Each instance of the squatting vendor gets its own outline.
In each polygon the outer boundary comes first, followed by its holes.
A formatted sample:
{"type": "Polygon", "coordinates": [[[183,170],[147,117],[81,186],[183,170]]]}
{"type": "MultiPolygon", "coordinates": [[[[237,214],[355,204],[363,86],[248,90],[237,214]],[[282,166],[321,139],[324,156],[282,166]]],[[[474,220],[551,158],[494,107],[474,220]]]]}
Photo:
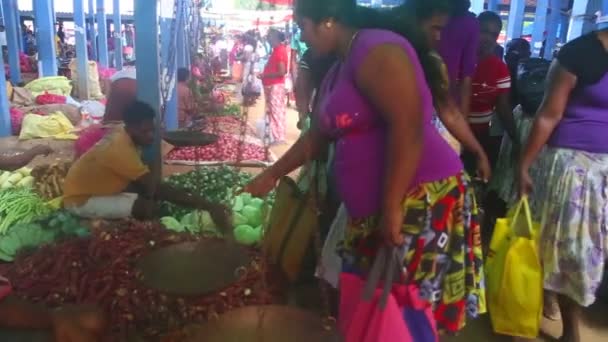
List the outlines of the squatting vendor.
{"type": "Polygon", "coordinates": [[[228,211],[224,206],[212,203],[202,198],[159,182],[141,158],[141,149],[152,144],[154,140],[155,124],[155,111],[149,105],[135,100],[125,111],[123,116],[124,126],[117,126],[98,143],[75,162],[70,169],[65,180],[63,204],[66,209],[80,217],[89,218],[116,219],[126,218],[131,216],[138,219],[149,219],[158,214],[158,201],[166,201],[196,209],[208,211],[219,228],[227,230],[230,225],[228,211]]]}

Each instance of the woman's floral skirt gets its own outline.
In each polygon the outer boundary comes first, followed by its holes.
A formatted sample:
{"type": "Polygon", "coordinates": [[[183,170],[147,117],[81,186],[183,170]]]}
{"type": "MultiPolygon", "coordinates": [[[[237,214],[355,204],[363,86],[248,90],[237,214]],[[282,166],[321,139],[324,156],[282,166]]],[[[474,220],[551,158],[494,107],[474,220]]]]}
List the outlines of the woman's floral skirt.
{"type": "Polygon", "coordinates": [[[534,182],[534,192],[530,195],[532,213],[541,225],[540,252],[544,270],[544,283],[545,289],[567,296],[584,307],[595,303],[597,291],[602,281],[608,254],[608,154],[593,153],[571,149],[547,147],[542,153],[530,172],[534,182]]]}

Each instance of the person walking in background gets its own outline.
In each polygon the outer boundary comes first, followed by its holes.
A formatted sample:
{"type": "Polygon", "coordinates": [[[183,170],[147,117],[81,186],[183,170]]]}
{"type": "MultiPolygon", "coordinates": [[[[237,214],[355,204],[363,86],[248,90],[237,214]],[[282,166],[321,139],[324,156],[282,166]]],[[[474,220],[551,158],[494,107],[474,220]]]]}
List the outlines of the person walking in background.
{"type": "Polygon", "coordinates": [[[318,91],[325,76],[329,70],[336,62],[336,57],[333,55],[324,56],[317,54],[309,48],[303,55],[300,61],[298,76],[296,80],[295,89],[296,105],[299,115],[298,128],[302,130],[308,129],[309,125],[310,113],[314,110],[319,98],[318,91]]]}
{"type": "Polygon", "coordinates": [[[518,97],[518,86],[517,88],[519,67],[531,57],[531,46],[529,42],[522,38],[514,38],[507,45],[507,49],[504,58],[509,70],[511,77],[511,106],[514,108],[521,103],[518,97]]]}
{"type": "MultiPolygon", "coordinates": [[[[466,119],[462,114],[449,93],[449,78],[447,69],[441,57],[433,50],[431,54],[435,61],[439,64],[442,71],[443,87],[443,94],[434,98],[436,113],[433,117],[433,122],[441,134],[454,149],[456,153],[461,154],[461,144],[476,157],[478,175],[486,181],[490,179],[491,169],[487,155],[473,134],[466,119]]],[[[442,31],[448,21],[450,11],[449,0],[409,0],[404,8],[404,17],[400,20],[408,20],[408,15],[413,15],[417,23],[425,35],[429,45],[435,50],[440,41],[442,31]]]]}
{"type": "Polygon", "coordinates": [[[524,39],[519,38],[511,40],[507,45],[506,59],[511,75],[512,84],[511,93],[511,100],[515,107],[513,111],[513,118],[516,128],[516,136],[519,140],[514,144],[509,135],[503,136],[501,147],[494,174],[488,186],[488,192],[496,194],[497,207],[502,209],[495,213],[497,217],[504,217],[509,206],[515,202],[517,193],[516,180],[517,170],[521,155],[514,150],[514,145],[523,146],[527,140],[536,114],[541,104],[545,88],[545,80],[549,68],[550,62],[540,58],[530,58],[531,53],[530,44],[524,39]]]}
{"type": "MultiPolygon", "coordinates": [[[[338,62],[327,74],[321,86],[318,125],[313,125],[283,157],[253,180],[244,190],[256,196],[264,196],[275,187],[279,179],[325,151],[330,140],[335,142],[336,147],[333,169],[340,198],[345,205],[350,219],[342,249],[344,272],[364,276],[381,246],[398,247],[422,253],[424,261],[411,278],[419,288],[421,296],[433,306],[437,328],[443,332],[456,333],[464,327],[467,314],[474,316],[484,311],[482,257],[474,196],[470,188],[459,157],[439,134],[431,122],[434,96],[443,96],[443,82],[439,66],[430,54],[430,50],[415,24],[399,19],[393,10],[387,13],[357,6],[353,0],[308,0],[296,2],[295,12],[303,39],[313,50],[322,55],[336,54],[338,62]]],[[[412,260],[412,252],[402,258],[403,267],[407,268],[412,260]]],[[[343,298],[348,301],[357,301],[361,298],[343,298]]],[[[406,319],[400,312],[397,319],[406,319]]]]}
{"type": "Polygon", "coordinates": [[[59,22],[58,24],[57,33],[56,33],[61,43],[61,44],[65,44],[65,34],[64,29],[63,22],[59,22]]]}
{"type": "Polygon", "coordinates": [[[543,266],[545,290],[557,295],[563,321],[563,342],[582,342],[580,330],[582,308],[593,304],[604,273],[608,254],[608,233],[606,229],[608,201],[606,195],[608,188],[608,97],[608,29],[587,34],[568,43],[560,51],[549,72],[545,97],[536,118],[519,167],[520,195],[530,195],[532,212],[541,223],[539,252],[543,266]]]}
{"type": "Polygon", "coordinates": [[[266,111],[267,119],[270,123],[270,133],[273,143],[277,144],[285,142],[286,136],[286,131],[285,126],[287,107],[285,83],[286,77],[288,70],[288,55],[287,46],[284,44],[285,38],[283,33],[272,28],[268,33],[268,40],[272,47],[272,51],[264,70],[259,76],[264,86],[264,93],[266,100],[266,111]]]}
{"type": "MultiPolygon", "coordinates": [[[[479,15],[479,21],[481,32],[478,54],[478,61],[472,80],[471,111],[468,118],[477,139],[482,145],[490,160],[491,166],[495,166],[505,126],[510,137],[515,137],[515,131],[510,102],[511,78],[508,67],[501,58],[497,57],[494,53],[496,42],[502,28],[502,21],[496,13],[488,11],[479,15]]],[[[465,166],[469,172],[475,170],[475,159],[469,158],[465,155],[465,166]]]]}
{"type": "MultiPolygon", "coordinates": [[[[493,171],[495,169],[505,129],[513,142],[513,153],[518,155],[519,147],[519,140],[517,136],[510,103],[510,97],[511,77],[507,66],[502,59],[496,56],[494,52],[498,37],[502,29],[502,21],[496,13],[488,11],[480,14],[478,18],[481,32],[478,56],[478,63],[472,81],[471,111],[469,115],[469,122],[476,137],[483,147],[485,152],[489,159],[493,171]]],[[[486,192],[483,202],[485,211],[484,220],[482,226],[489,234],[484,234],[488,239],[496,218],[503,215],[506,211],[503,203],[499,203],[496,192],[486,192]]],[[[463,159],[467,172],[474,172],[476,168],[476,157],[470,153],[464,152],[463,159]]]]}
{"type": "Polygon", "coordinates": [[[186,128],[191,125],[195,114],[195,107],[194,96],[190,87],[189,88],[190,72],[187,68],[178,68],[177,74],[178,114],[178,128],[186,128]]]}
{"type": "Polygon", "coordinates": [[[475,71],[477,60],[480,31],[479,24],[476,18],[469,11],[471,4],[469,0],[450,0],[451,16],[449,21],[442,31],[438,51],[447,67],[451,91],[453,98],[460,107],[461,112],[467,117],[470,111],[470,103],[472,95],[472,77],[475,71]]]}

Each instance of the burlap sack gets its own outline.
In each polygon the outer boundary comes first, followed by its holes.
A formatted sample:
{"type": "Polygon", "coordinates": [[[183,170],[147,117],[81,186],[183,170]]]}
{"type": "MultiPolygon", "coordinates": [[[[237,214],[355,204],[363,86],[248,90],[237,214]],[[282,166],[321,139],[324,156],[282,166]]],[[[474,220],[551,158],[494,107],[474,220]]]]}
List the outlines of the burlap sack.
{"type": "Polygon", "coordinates": [[[30,91],[27,89],[19,87],[15,87],[12,94],[11,103],[14,107],[26,107],[35,105],[35,99],[30,91]]]}
{"type": "Polygon", "coordinates": [[[86,97],[79,93],[78,86],[78,82],[76,82],[78,75],[76,60],[77,59],[73,59],[69,65],[74,85],[74,92],[75,97],[82,99],[86,98],[96,100],[103,98],[104,96],[101,90],[97,65],[95,61],[89,61],[88,64],[89,69],[87,82],[88,88],[88,96],[86,97]]]}

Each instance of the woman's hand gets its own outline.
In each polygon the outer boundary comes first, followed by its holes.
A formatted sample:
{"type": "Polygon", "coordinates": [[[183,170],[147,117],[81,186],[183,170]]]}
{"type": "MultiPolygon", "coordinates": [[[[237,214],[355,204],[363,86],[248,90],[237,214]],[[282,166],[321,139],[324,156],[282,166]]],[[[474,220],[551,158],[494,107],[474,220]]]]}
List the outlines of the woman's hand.
{"type": "Polygon", "coordinates": [[[219,204],[213,204],[207,209],[213,221],[221,231],[225,234],[230,234],[233,227],[231,214],[231,210],[227,207],[223,205],[219,204]]]}
{"type": "Polygon", "coordinates": [[[248,193],[255,197],[264,197],[275,188],[278,181],[278,178],[274,176],[271,172],[265,171],[256,177],[248,184],[247,184],[243,190],[243,192],[248,193]]]}
{"type": "Polygon", "coordinates": [[[477,171],[478,175],[483,181],[485,183],[489,182],[491,175],[492,172],[489,160],[487,156],[483,152],[477,156],[477,171]]]}
{"type": "Polygon", "coordinates": [[[404,217],[403,209],[402,211],[398,206],[396,209],[389,210],[385,210],[380,219],[378,227],[382,235],[384,241],[387,246],[399,246],[403,245],[404,241],[404,237],[402,233],[402,229],[404,217]]]}
{"type": "Polygon", "coordinates": [[[522,167],[520,168],[519,177],[519,196],[522,197],[528,195],[532,192],[533,188],[533,183],[532,179],[529,174],[529,170],[528,167],[522,167]]]}

